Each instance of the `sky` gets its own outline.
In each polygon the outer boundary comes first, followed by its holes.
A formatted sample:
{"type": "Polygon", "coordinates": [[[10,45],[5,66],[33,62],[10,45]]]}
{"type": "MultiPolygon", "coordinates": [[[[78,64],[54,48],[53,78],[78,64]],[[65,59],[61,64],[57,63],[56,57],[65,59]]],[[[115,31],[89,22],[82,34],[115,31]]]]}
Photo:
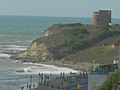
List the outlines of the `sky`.
{"type": "Polygon", "coordinates": [[[17,15],[34,16],[49,16],[72,17],[92,17],[92,12],[94,11],[98,11],[99,9],[104,10],[102,9],[108,10],[112,10],[112,17],[115,18],[120,18],[120,0],[0,0],[0,15],[17,15]]]}

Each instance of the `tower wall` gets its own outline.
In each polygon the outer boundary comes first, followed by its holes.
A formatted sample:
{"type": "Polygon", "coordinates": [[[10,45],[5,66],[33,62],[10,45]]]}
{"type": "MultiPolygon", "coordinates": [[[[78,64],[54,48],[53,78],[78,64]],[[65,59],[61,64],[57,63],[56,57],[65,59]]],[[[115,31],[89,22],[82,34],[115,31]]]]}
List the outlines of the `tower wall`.
{"type": "Polygon", "coordinates": [[[111,24],[111,11],[109,10],[99,10],[99,25],[100,25],[104,26],[102,25],[106,26],[104,25],[109,25],[110,22],[111,24]]]}
{"type": "Polygon", "coordinates": [[[92,25],[94,26],[98,26],[99,24],[99,12],[93,12],[93,16],[92,25]]]}
{"type": "Polygon", "coordinates": [[[105,26],[110,24],[111,22],[111,11],[109,10],[99,10],[99,12],[93,12],[93,16],[92,25],[95,26],[105,26]]]}

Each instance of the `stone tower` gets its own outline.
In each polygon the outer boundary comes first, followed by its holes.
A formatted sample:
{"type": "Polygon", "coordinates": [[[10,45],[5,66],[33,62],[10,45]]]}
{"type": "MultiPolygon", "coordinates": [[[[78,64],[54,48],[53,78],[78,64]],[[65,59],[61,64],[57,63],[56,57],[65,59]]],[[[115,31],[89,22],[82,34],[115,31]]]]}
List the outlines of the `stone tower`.
{"type": "Polygon", "coordinates": [[[110,24],[111,22],[111,11],[109,10],[99,10],[99,12],[93,12],[93,16],[92,25],[95,26],[105,26],[110,24]]]}

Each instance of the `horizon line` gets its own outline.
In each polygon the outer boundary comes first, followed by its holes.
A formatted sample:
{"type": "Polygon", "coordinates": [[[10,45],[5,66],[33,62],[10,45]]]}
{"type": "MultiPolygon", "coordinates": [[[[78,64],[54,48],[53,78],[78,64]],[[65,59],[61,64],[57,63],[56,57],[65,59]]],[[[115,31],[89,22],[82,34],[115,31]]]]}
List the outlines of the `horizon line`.
{"type": "MultiPolygon", "coordinates": [[[[90,17],[84,17],[80,16],[82,17],[72,16],[74,17],[70,16],[45,16],[33,15],[0,15],[1,16],[17,16],[30,17],[50,17],[63,18],[92,18],[92,16],[90,17]]],[[[112,19],[120,19],[120,17],[112,17],[112,19]]]]}

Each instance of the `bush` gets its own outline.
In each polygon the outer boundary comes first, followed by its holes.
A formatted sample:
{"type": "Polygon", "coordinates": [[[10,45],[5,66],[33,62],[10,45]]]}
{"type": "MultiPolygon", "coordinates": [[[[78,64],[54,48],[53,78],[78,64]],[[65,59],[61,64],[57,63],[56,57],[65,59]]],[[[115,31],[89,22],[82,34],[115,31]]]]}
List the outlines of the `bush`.
{"type": "Polygon", "coordinates": [[[111,30],[113,31],[107,30],[101,30],[98,35],[97,38],[102,40],[103,39],[104,39],[118,35],[120,35],[120,31],[115,31],[111,30]]]}
{"type": "Polygon", "coordinates": [[[113,90],[114,87],[114,90],[119,90],[116,88],[118,88],[120,80],[120,70],[117,71],[117,72],[109,76],[108,77],[106,81],[104,83],[101,89],[102,90],[113,90]]]}

